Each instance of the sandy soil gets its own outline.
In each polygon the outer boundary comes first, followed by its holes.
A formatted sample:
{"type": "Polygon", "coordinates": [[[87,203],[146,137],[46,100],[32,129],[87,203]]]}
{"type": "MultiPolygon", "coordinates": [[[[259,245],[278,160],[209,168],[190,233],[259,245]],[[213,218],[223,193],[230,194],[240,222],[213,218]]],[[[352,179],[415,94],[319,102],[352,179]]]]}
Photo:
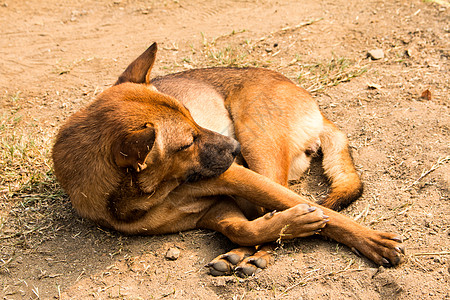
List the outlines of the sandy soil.
{"type": "MultiPolygon", "coordinates": [[[[448,1],[343,1],[272,1],[266,0],[244,1],[227,0],[219,1],[120,0],[28,1],[0,0],[0,118],[2,174],[0,184],[0,295],[3,299],[162,299],[450,299],[450,164],[449,58],[450,52],[450,5],[448,1]],[[217,65],[256,65],[277,70],[309,89],[316,98],[325,114],[348,133],[356,162],[366,186],[363,197],[343,212],[371,228],[397,232],[403,236],[408,249],[407,262],[395,269],[379,268],[366,259],[357,256],[344,246],[318,238],[301,239],[280,245],[273,266],[251,278],[211,277],[203,266],[215,256],[232,248],[232,244],[220,234],[204,230],[154,237],[131,237],[104,230],[77,216],[71,208],[69,201],[56,185],[51,170],[50,151],[56,131],[66,117],[91,101],[93,97],[110,85],[127,65],[153,41],[159,42],[160,50],[154,74],[161,75],[190,68],[217,65]],[[164,257],[169,247],[177,247],[182,251],[179,259],[171,262],[164,257]],[[367,59],[367,52],[378,48],[383,50],[384,58],[377,60],[367,59]],[[428,89],[430,96],[420,97],[428,89]]],[[[295,191],[317,198],[326,192],[326,184],[320,173],[319,162],[315,162],[308,176],[291,183],[295,191]]]]}

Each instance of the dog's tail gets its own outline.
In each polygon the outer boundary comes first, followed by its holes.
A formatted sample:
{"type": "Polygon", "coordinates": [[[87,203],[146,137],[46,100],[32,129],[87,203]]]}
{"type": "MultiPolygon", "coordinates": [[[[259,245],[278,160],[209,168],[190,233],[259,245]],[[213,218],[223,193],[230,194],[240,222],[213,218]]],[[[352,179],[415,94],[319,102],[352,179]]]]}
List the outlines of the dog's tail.
{"type": "Polygon", "coordinates": [[[338,210],[345,208],[355,200],[361,196],[363,190],[363,186],[359,176],[355,168],[349,149],[348,140],[345,134],[338,129],[333,123],[324,117],[324,128],[320,135],[321,147],[323,155],[323,165],[324,171],[331,183],[331,191],[327,197],[320,204],[331,209],[338,210]]]}

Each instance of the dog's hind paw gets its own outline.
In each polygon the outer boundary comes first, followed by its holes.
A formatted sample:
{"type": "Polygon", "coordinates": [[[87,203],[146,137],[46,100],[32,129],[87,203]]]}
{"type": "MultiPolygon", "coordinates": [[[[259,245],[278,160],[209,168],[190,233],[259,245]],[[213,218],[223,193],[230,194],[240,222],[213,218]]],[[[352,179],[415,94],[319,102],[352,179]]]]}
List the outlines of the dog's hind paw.
{"type": "Polygon", "coordinates": [[[264,245],[263,247],[252,255],[242,260],[235,269],[235,274],[241,277],[251,276],[260,272],[273,262],[273,258],[272,249],[269,245],[267,249],[264,245]]]}
{"type": "Polygon", "coordinates": [[[224,254],[218,256],[205,266],[209,268],[210,274],[214,276],[221,276],[235,274],[241,277],[250,276],[255,274],[266,268],[274,260],[271,252],[272,248],[271,246],[263,246],[257,250],[253,247],[242,247],[234,249],[224,254]]]}
{"type": "Polygon", "coordinates": [[[232,250],[215,258],[209,263],[205,266],[209,268],[209,270],[211,275],[215,276],[219,276],[230,275],[232,274],[236,266],[247,257],[255,253],[255,247],[241,247],[232,250]]]}

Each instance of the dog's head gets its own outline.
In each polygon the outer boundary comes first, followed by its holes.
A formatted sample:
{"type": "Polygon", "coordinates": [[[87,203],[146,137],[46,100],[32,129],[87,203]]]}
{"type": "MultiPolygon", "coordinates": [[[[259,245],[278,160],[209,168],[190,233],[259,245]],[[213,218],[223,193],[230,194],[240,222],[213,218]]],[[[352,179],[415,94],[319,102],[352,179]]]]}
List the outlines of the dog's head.
{"type": "Polygon", "coordinates": [[[104,105],[115,111],[111,116],[111,121],[118,124],[112,126],[116,132],[117,139],[113,141],[112,154],[117,165],[122,168],[132,168],[139,173],[144,186],[150,187],[158,182],[171,179],[177,179],[181,181],[196,181],[203,178],[215,177],[226,171],[240,150],[239,143],[233,139],[214,132],[201,127],[195,122],[187,109],[177,100],[156,90],[150,83],[150,72],[155,59],[156,49],[155,43],[129,65],[113,87],[104,92],[100,98],[104,105]]]}
{"type": "Polygon", "coordinates": [[[55,174],[62,186],[70,196],[74,206],[81,214],[95,219],[104,210],[104,202],[98,199],[105,199],[119,187],[127,171],[137,176],[140,188],[145,192],[151,193],[162,182],[173,180],[183,182],[218,176],[227,170],[240,150],[237,141],[201,127],[195,122],[187,109],[178,100],[159,92],[149,84],[149,73],[154,61],[157,45],[153,45],[129,66],[114,86],[106,90],[92,103],[84,109],[71,116],[58,132],[53,150],[53,157],[55,174]]]}

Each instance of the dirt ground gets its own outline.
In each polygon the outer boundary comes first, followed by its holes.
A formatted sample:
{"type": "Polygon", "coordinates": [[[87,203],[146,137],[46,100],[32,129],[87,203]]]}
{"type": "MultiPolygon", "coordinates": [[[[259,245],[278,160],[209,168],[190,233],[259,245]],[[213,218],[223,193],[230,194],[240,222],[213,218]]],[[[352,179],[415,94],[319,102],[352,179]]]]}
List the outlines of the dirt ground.
{"type": "MultiPolygon", "coordinates": [[[[450,5],[448,1],[364,0],[304,1],[236,0],[208,1],[158,0],[72,1],[0,0],[0,178],[0,298],[10,299],[352,299],[450,299],[450,138],[449,82],[450,66],[450,5]],[[126,65],[154,41],[160,45],[154,75],[161,75],[196,67],[215,66],[259,66],[277,70],[308,89],[317,100],[323,112],[348,134],[356,163],[365,183],[364,195],[343,212],[369,227],[401,234],[407,247],[407,262],[394,269],[379,268],[366,259],[357,256],[344,246],[315,237],[279,244],[275,263],[265,271],[249,278],[209,276],[204,266],[210,259],[234,247],[225,237],[215,232],[199,230],[164,236],[132,237],[105,230],[77,216],[52,176],[50,154],[55,134],[65,118],[90,102],[99,93],[113,83],[126,65]],[[171,246],[182,250],[178,260],[168,261],[164,255],[171,246]],[[367,57],[367,52],[381,48],[385,57],[375,60],[367,57]]],[[[328,187],[320,171],[320,161],[316,161],[306,176],[290,185],[295,191],[319,199],[328,187]]]]}

